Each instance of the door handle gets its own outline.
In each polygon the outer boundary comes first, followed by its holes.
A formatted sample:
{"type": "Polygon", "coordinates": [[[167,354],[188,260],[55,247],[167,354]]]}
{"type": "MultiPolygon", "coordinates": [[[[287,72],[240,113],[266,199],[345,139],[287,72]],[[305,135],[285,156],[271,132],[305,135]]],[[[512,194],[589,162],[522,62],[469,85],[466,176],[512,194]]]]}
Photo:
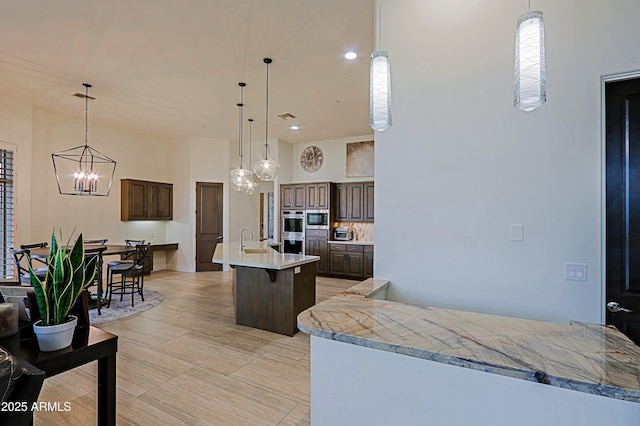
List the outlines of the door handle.
{"type": "Polygon", "coordinates": [[[620,306],[618,302],[613,301],[609,302],[606,304],[608,311],[613,313],[624,312],[629,313],[633,312],[633,310],[627,309],[620,306]]]}
{"type": "Polygon", "coordinates": [[[219,236],[218,235],[217,240],[219,240],[219,241],[223,239],[223,236],[219,236]]]}

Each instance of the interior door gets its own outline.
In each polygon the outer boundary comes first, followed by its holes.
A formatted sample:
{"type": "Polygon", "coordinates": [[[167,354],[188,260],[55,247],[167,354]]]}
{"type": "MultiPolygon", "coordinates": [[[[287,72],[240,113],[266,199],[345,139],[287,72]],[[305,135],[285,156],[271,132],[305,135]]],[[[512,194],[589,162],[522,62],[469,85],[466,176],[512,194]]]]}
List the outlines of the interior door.
{"type": "Polygon", "coordinates": [[[223,187],[222,183],[212,183],[196,182],[196,191],[197,195],[196,210],[196,272],[205,271],[222,271],[222,265],[212,263],[212,259],[217,243],[222,241],[223,219],[223,187]]]}
{"type": "Polygon", "coordinates": [[[640,344],[640,79],[633,79],[605,83],[606,120],[606,302],[606,323],[615,326],[637,344],[640,344]]]}

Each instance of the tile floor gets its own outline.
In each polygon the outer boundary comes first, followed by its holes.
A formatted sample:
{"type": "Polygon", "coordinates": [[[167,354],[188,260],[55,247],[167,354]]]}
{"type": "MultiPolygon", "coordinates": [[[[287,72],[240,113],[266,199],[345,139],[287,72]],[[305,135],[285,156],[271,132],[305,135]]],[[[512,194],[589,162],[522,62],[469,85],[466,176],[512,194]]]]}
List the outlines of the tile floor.
{"type": "MultiPolygon", "coordinates": [[[[232,290],[232,272],[187,273],[160,271],[145,280],[145,287],[163,292],[165,300],[157,307],[129,318],[101,325],[102,329],[120,336],[117,366],[117,424],[122,425],[309,425],[309,336],[300,332],[290,337],[248,327],[235,325],[232,290]]],[[[96,424],[96,362],[84,367],[47,379],[38,401],[72,403],[69,412],[36,412],[35,425],[79,425],[96,424]]],[[[317,277],[317,303],[347,288],[355,285],[355,281],[317,277]]]]}

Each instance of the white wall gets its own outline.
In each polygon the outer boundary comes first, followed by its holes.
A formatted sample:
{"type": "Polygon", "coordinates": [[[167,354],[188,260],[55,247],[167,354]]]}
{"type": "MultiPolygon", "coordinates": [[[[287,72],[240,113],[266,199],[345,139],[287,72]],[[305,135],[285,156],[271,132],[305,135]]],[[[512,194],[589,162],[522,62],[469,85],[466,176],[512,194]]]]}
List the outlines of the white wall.
{"type": "Polygon", "coordinates": [[[293,156],[292,160],[293,178],[292,182],[320,182],[327,181],[338,182],[361,181],[371,181],[375,177],[346,177],[346,143],[369,141],[374,140],[374,134],[355,137],[295,144],[293,147],[293,156]],[[309,173],[303,170],[300,164],[300,156],[304,149],[312,145],[317,146],[323,151],[323,163],[321,168],[317,171],[313,173],[309,173]]]}
{"type": "Polygon", "coordinates": [[[635,0],[602,1],[597,0],[537,1],[531,7],[545,12],[547,60],[547,103],[533,113],[522,113],[512,107],[514,36],[517,17],[526,11],[526,2],[491,0],[480,2],[425,0],[382,1],[382,48],[389,51],[392,67],[394,125],[390,130],[376,135],[376,277],[391,279],[394,297],[416,303],[566,322],[572,319],[599,322],[603,319],[602,281],[601,114],[600,80],[602,75],[640,69],[640,33],[637,26],[640,4],[635,0]],[[568,261],[588,263],[588,283],[563,281],[563,263],[568,261]],[[509,224],[524,224],[524,243],[512,243],[509,236],[509,224]]]}

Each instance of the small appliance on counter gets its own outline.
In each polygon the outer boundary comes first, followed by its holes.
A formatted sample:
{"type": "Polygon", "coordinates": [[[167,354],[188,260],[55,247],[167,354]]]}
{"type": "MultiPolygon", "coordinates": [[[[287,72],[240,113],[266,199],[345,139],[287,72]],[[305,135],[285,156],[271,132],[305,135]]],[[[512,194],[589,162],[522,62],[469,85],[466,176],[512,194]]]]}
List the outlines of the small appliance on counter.
{"type": "Polygon", "coordinates": [[[349,227],[334,227],[333,230],[332,237],[333,240],[342,241],[350,241],[354,239],[354,231],[349,227]]]}

